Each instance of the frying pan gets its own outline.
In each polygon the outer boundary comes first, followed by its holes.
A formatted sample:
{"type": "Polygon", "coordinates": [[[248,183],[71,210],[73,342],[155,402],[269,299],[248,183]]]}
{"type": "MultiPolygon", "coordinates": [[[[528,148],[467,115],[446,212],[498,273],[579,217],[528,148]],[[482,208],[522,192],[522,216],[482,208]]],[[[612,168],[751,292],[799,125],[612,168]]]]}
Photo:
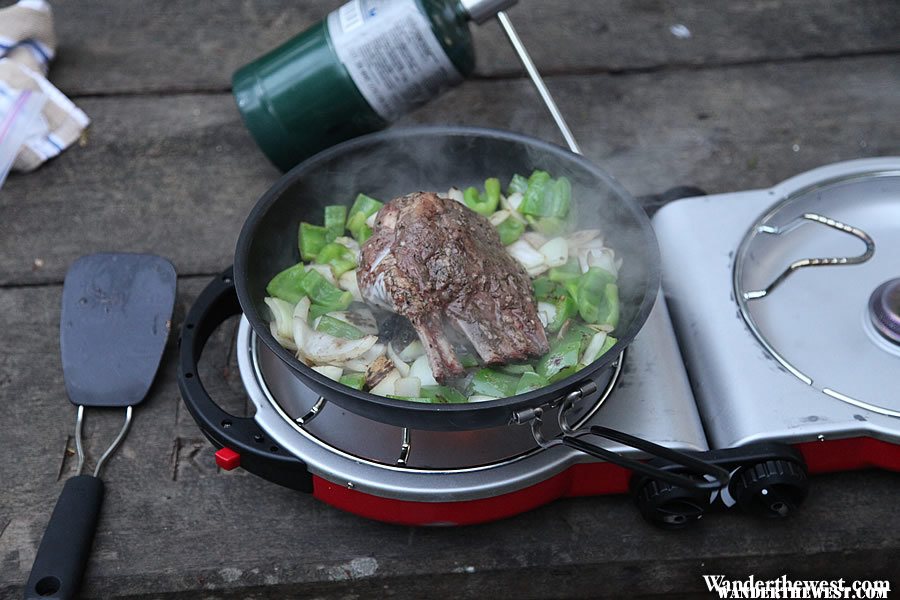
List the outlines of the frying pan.
{"type": "MultiPolygon", "coordinates": [[[[550,440],[542,437],[541,414],[559,408],[559,413],[598,390],[605,376],[609,382],[616,362],[646,321],[659,290],[659,254],[648,217],[621,186],[591,162],[560,147],[526,136],[490,129],[459,127],[417,127],[376,133],[340,144],[296,166],[266,192],[251,211],[238,238],[234,268],[209,284],[187,315],[181,337],[179,383],[186,406],[215,444],[253,451],[244,438],[264,439],[256,424],[239,422],[216,406],[194,373],[204,346],[215,325],[241,309],[257,336],[306,386],[334,404],[370,419],[409,429],[457,431],[530,423],[537,443],[544,447],[561,444],[671,484],[694,489],[715,490],[728,484],[728,472],[697,457],[597,425],[583,431],[566,430],[550,440]],[[296,240],[299,222],[321,222],[325,205],[348,202],[361,192],[386,200],[413,190],[438,190],[480,184],[489,176],[508,181],[514,173],[528,174],[536,168],[570,179],[573,198],[570,219],[580,228],[598,227],[624,264],[619,274],[620,320],[615,332],[618,341],[608,352],[572,376],[532,392],[507,398],[469,404],[422,404],[378,396],[341,385],[304,365],[276,341],[269,329],[265,287],[273,276],[300,261],[296,240]],[[662,468],[611,452],[584,439],[588,435],[614,440],[664,460],[662,468]]],[[[266,476],[279,476],[266,467],[266,476]]],[[[251,467],[262,474],[260,464],[251,467]]]]}

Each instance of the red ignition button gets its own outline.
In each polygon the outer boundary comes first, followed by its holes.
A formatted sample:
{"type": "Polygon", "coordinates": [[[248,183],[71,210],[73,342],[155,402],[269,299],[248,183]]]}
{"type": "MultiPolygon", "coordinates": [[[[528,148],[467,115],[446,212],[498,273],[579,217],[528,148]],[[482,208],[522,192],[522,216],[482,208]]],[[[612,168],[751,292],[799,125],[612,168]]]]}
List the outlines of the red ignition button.
{"type": "Polygon", "coordinates": [[[218,466],[224,470],[230,471],[240,466],[240,454],[227,447],[223,447],[215,453],[215,460],[218,466]]]}

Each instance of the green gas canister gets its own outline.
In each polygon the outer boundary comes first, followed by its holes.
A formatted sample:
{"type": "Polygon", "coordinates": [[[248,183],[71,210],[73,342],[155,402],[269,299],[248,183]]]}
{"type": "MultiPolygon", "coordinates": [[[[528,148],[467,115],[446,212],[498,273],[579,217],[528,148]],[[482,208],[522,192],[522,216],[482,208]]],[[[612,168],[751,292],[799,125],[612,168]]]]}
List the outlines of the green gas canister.
{"type": "Polygon", "coordinates": [[[319,151],[344,140],[384,128],[399,117],[463,81],[474,70],[475,56],[468,21],[483,23],[517,0],[351,0],[315,25],[265,55],[239,69],[233,76],[232,87],[239,111],[258,145],[275,165],[285,171],[319,151]]]}

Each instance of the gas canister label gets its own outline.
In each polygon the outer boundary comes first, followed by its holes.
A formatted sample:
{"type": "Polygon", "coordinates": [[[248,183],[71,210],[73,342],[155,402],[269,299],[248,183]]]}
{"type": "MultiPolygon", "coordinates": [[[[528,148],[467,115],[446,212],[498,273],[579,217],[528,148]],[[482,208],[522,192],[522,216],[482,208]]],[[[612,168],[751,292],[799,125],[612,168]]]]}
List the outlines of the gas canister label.
{"type": "Polygon", "coordinates": [[[414,0],[352,0],[329,15],[327,21],[328,32],[337,55],[366,101],[385,120],[392,121],[436,96],[445,88],[462,82],[462,76],[454,66],[436,38],[428,20],[419,10],[414,0]]]}

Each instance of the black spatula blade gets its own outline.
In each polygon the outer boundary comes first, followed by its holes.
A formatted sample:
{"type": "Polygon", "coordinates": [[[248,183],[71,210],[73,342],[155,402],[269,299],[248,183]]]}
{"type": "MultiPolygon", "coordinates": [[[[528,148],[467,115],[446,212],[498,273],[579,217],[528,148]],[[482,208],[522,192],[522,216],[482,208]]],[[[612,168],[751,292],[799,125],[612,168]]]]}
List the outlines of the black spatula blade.
{"type": "Polygon", "coordinates": [[[170,328],[176,290],[176,273],[170,261],[154,255],[101,253],[82,257],[73,263],[65,278],[62,301],[60,332],[61,357],[67,394],[72,404],[88,406],[121,407],[139,404],[147,394],[159,365],[170,328]]]}

